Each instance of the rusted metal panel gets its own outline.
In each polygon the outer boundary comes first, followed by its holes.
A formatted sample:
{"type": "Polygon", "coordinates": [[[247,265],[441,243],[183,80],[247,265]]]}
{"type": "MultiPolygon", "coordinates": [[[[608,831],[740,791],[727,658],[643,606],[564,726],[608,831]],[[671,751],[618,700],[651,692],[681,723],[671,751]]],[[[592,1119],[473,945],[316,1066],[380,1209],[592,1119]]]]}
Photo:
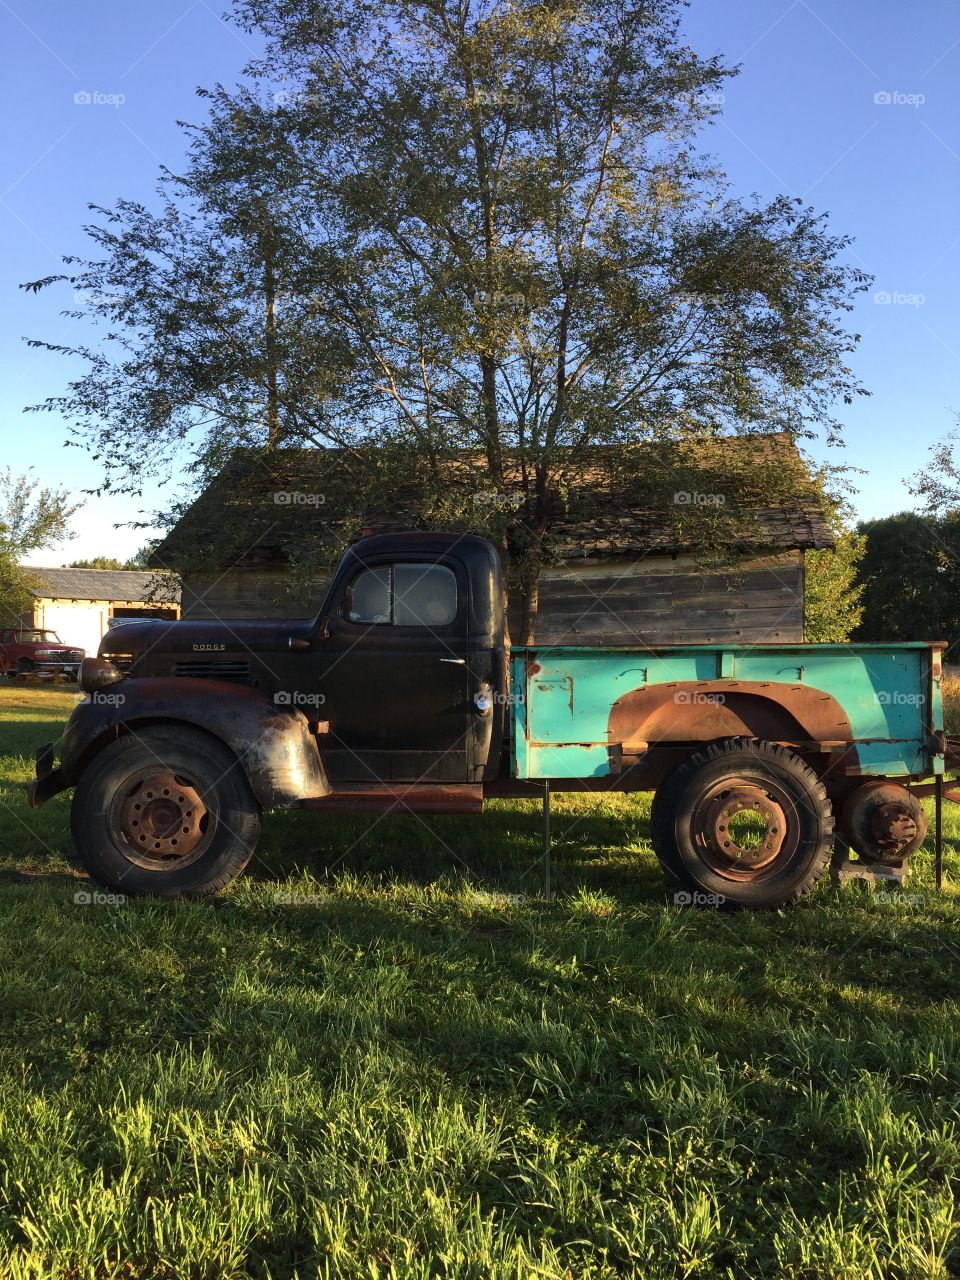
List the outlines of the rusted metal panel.
{"type": "MultiPolygon", "coordinates": [[[[75,784],[91,755],[119,732],[136,732],[138,724],[162,722],[187,724],[216,736],[236,755],[257,799],[264,807],[292,807],[304,797],[326,795],[330,790],[315,741],[303,714],[295,709],[276,706],[266,693],[227,683],[178,677],[128,679],[113,688],[121,692],[99,701],[95,696],[78,705],[67,724],[56,751],[60,761],[59,791],[75,784]]],[[[54,793],[45,775],[33,795],[38,804],[54,793]]]]}
{"type": "Polygon", "coordinates": [[[828,758],[834,776],[926,776],[936,767],[942,713],[927,681],[936,659],[932,646],[919,643],[898,645],[693,646],[645,648],[525,647],[513,651],[514,688],[524,695],[523,717],[515,716],[514,768],[518,777],[554,779],[574,775],[609,776],[655,753],[675,746],[741,736],[784,742],[828,758]]]}
{"type": "Polygon", "coordinates": [[[479,784],[378,784],[369,786],[357,785],[338,789],[326,795],[305,799],[299,807],[319,813],[337,812],[344,813],[408,813],[443,815],[472,815],[481,813],[483,806],[483,787],[479,784]]]}

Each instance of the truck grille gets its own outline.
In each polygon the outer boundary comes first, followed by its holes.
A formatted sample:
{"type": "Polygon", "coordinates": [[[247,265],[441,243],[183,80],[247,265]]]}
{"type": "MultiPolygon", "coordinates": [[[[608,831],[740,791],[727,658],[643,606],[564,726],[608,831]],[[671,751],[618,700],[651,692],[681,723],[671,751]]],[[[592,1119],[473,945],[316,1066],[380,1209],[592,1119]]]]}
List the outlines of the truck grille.
{"type": "Polygon", "coordinates": [[[179,661],[174,668],[174,676],[213,679],[243,684],[250,681],[250,663],[244,659],[232,660],[199,659],[179,661]]]}

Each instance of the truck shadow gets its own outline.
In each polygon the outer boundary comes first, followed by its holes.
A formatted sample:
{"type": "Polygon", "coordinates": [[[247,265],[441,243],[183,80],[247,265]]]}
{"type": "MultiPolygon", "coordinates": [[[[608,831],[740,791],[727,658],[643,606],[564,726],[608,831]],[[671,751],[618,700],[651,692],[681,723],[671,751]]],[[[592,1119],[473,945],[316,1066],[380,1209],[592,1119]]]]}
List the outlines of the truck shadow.
{"type": "MultiPolygon", "coordinates": [[[[539,808],[533,802],[513,801],[491,804],[481,818],[423,817],[407,814],[320,817],[310,814],[288,813],[265,816],[263,838],[247,874],[261,882],[305,875],[326,878],[346,875],[373,880],[423,885],[452,876],[491,890],[539,895],[543,888],[543,823],[539,808]]],[[[598,890],[625,890],[646,900],[664,900],[664,879],[650,850],[646,798],[619,796],[596,801],[577,800],[554,808],[551,827],[551,859],[553,888],[562,893],[577,884],[598,890]]]]}

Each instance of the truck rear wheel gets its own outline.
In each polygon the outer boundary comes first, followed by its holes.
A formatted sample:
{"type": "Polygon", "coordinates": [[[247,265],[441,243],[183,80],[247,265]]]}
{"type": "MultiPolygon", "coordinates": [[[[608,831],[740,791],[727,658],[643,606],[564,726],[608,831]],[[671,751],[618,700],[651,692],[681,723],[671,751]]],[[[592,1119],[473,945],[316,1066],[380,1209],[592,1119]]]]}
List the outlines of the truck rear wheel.
{"type": "Polygon", "coordinates": [[[818,881],[830,859],[835,825],[829,797],[813,770],[798,756],[782,746],[741,738],[710,744],[687,759],[668,777],[655,796],[652,812],[653,843],[658,859],[672,880],[708,901],[719,905],[770,908],[795,904],[818,881]]]}
{"type": "Polygon", "coordinates": [[[81,777],[71,805],[71,829],[75,847],[90,876],[112,890],[125,894],[165,897],[213,895],[241,874],[255,850],[260,828],[259,808],[238,761],[217,739],[189,727],[151,726],[124,734],[95,757],[81,777]]]}

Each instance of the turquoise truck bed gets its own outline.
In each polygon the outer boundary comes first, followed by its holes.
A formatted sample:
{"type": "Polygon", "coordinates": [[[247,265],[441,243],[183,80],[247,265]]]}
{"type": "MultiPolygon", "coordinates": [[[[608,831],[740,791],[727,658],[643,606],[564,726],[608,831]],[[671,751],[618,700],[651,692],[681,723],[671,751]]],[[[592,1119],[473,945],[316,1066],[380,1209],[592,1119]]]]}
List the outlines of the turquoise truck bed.
{"type": "Polygon", "coordinates": [[[822,750],[838,751],[840,743],[854,747],[855,770],[865,775],[925,777],[944,772],[943,716],[940,685],[942,644],[915,643],[770,646],[697,645],[655,649],[548,646],[513,647],[511,654],[513,725],[513,771],[516,778],[599,778],[617,773],[621,756],[642,753],[644,725],[651,731],[650,742],[663,741],[662,733],[692,733],[702,741],[723,735],[724,716],[732,721],[734,708],[787,707],[806,737],[819,741],[822,750]],[[624,723],[630,724],[635,741],[625,741],[624,723]]]}

